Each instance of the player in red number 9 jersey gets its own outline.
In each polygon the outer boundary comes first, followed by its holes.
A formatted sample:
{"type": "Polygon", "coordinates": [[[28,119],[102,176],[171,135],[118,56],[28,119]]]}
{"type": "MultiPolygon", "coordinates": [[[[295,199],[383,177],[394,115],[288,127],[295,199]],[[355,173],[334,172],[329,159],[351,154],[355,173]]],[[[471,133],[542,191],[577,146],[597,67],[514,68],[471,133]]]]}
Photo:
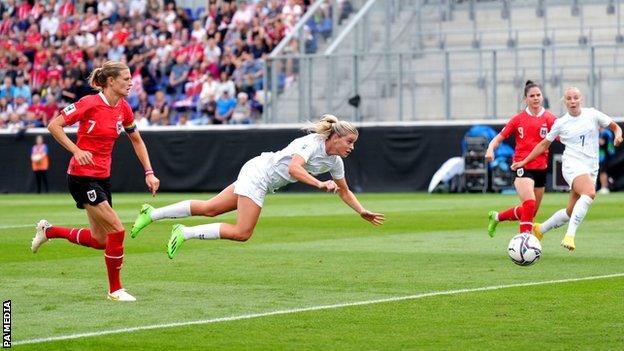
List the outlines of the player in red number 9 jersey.
{"type": "MultiPolygon", "coordinates": [[[[522,160],[544,139],[556,120],[556,116],[543,107],[543,97],[540,86],[529,80],[525,83],[524,95],[527,108],[523,111],[512,117],[503,129],[490,143],[486,152],[486,159],[491,162],[494,158],[494,151],[502,141],[514,133],[516,143],[513,163],[522,160]]],[[[493,238],[499,221],[520,220],[519,233],[532,233],[533,219],[540,205],[545,189],[545,185],[548,162],[548,150],[545,150],[542,154],[515,172],[514,185],[522,204],[499,212],[493,211],[489,212],[488,234],[493,238]]]]}
{"type": "Polygon", "coordinates": [[[73,154],[67,171],[69,190],[79,209],[86,209],[90,228],[68,228],[53,226],[45,220],[38,221],[36,234],[30,247],[35,254],[41,245],[53,238],[63,238],[76,244],[104,251],[109,283],[108,299],[116,301],[135,301],[135,298],[121,287],[120,272],[123,260],[123,243],[125,232],[119,217],[112,208],[112,198],[110,190],[110,177],[111,157],[114,144],[120,133],[125,129],[137,156],[145,171],[145,182],[154,196],[159,187],[159,181],[154,175],[146,147],[135,125],[132,111],[125,99],[132,85],[129,68],[121,62],[107,61],[102,67],[94,69],[89,78],[90,85],[101,92],[97,94],[86,96],[62,110],[49,124],[48,129],[55,139],[65,148],[73,154]],[[76,143],[72,142],[64,132],[63,127],[79,122],[76,143]]]}

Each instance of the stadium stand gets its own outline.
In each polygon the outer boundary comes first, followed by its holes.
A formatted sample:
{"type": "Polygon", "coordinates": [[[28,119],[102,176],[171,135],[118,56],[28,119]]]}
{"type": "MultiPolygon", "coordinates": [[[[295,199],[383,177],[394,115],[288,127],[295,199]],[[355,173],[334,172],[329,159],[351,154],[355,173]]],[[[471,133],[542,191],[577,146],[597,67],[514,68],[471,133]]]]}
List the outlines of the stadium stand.
{"type": "MultiPolygon", "coordinates": [[[[171,0],[96,1],[92,0],[30,1],[6,0],[0,2],[0,83],[0,129],[17,129],[45,126],[54,109],[61,108],[92,92],[86,83],[89,72],[107,60],[121,60],[127,62],[133,76],[133,88],[128,99],[141,125],[194,125],[232,123],[254,123],[262,116],[264,58],[292,29],[310,4],[309,0],[262,0],[253,2],[208,0],[195,7],[184,7],[171,0]],[[38,97],[36,108],[28,107],[34,95],[38,97]],[[189,122],[178,123],[181,116],[189,122]],[[240,117],[240,111],[244,111],[245,118],[240,117]]],[[[331,19],[320,16],[309,23],[315,32],[305,51],[314,53],[317,36],[326,36],[332,25],[331,19]]]]}
{"type": "Polygon", "coordinates": [[[379,0],[366,2],[330,47],[316,55],[283,55],[270,58],[267,64],[270,70],[283,70],[289,60],[296,62],[301,75],[291,88],[278,96],[281,87],[268,86],[274,97],[266,108],[264,119],[275,122],[297,121],[328,111],[360,121],[420,121],[507,118],[521,108],[520,89],[524,80],[532,79],[543,83],[554,112],[563,112],[563,107],[555,103],[566,86],[575,85],[587,92],[587,105],[595,106],[614,116],[620,116],[624,106],[614,94],[623,88],[621,54],[622,40],[619,2],[606,0],[584,1],[452,1],[448,0],[426,1],[379,0]]]}

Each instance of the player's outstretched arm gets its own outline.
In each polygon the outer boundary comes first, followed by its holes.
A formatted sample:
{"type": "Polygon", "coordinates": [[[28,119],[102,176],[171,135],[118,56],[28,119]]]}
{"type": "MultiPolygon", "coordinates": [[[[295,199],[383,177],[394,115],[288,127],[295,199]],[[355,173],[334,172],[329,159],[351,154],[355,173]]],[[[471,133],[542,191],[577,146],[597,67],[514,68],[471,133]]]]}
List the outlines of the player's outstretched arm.
{"type": "Polygon", "coordinates": [[[543,139],[540,143],[535,146],[531,152],[524,160],[516,162],[511,165],[511,169],[515,171],[516,170],[525,166],[526,164],[534,159],[548,149],[552,142],[547,139],[543,139]]]}
{"type": "Polygon", "coordinates": [[[159,179],[154,175],[146,146],[140,135],[139,130],[135,130],[127,134],[132,144],[134,151],[143,167],[145,171],[145,181],[148,188],[154,197],[160,185],[159,179]]]}
{"type": "Polygon", "coordinates": [[[334,180],[338,187],[338,193],[343,202],[353,209],[365,220],[369,222],[374,225],[381,225],[385,220],[385,215],[380,213],[375,213],[367,210],[361,205],[359,201],[353,193],[349,188],[345,178],[334,180]]]}

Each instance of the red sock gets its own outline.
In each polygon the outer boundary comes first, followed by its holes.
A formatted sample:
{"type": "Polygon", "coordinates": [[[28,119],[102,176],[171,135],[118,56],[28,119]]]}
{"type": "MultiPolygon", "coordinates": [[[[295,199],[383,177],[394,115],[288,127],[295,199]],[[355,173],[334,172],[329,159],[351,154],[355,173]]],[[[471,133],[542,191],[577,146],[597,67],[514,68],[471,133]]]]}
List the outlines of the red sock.
{"type": "Polygon", "coordinates": [[[47,238],[51,239],[54,238],[63,238],[75,244],[100,250],[102,250],[105,248],[105,244],[99,243],[96,239],[92,237],[90,229],[86,228],[73,228],[59,227],[53,226],[46,229],[45,233],[47,238]]]}
{"type": "Polygon", "coordinates": [[[124,253],[123,242],[125,234],[124,230],[118,232],[108,233],[107,238],[105,252],[105,261],[107,269],[109,284],[109,292],[113,292],[117,290],[121,289],[120,271],[122,266],[124,253]]]}
{"type": "Polygon", "coordinates": [[[532,230],[533,221],[535,213],[536,201],[534,200],[527,200],[522,203],[522,211],[520,221],[520,233],[526,233],[526,232],[530,233],[532,230]]]}
{"type": "Polygon", "coordinates": [[[505,210],[498,213],[498,221],[513,221],[518,220],[521,218],[522,212],[522,208],[521,206],[517,206],[515,207],[509,208],[505,210]]]}

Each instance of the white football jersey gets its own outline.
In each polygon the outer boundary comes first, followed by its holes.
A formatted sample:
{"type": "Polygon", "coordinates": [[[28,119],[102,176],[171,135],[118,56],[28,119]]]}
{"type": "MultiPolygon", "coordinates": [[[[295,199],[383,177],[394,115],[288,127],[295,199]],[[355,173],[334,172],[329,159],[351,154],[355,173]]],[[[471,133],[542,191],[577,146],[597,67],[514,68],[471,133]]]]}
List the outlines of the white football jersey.
{"type": "Polygon", "coordinates": [[[599,111],[593,108],[582,108],[579,116],[573,117],[568,113],[557,119],[546,137],[551,142],[555,140],[557,135],[565,146],[563,157],[563,162],[567,159],[574,159],[589,165],[598,165],[599,153],[599,131],[600,127],[606,127],[613,121],[610,117],[599,111]]]}
{"type": "Polygon", "coordinates": [[[279,188],[289,183],[298,182],[288,172],[289,165],[294,154],[301,156],[306,162],[304,166],[305,170],[314,175],[330,172],[333,179],[340,179],[344,178],[344,164],[342,158],[337,155],[327,155],[325,148],[325,140],[319,134],[313,133],[293,140],[287,147],[279,151],[262,153],[260,157],[265,167],[263,167],[270,181],[268,185],[269,189],[274,190],[279,188]]]}

